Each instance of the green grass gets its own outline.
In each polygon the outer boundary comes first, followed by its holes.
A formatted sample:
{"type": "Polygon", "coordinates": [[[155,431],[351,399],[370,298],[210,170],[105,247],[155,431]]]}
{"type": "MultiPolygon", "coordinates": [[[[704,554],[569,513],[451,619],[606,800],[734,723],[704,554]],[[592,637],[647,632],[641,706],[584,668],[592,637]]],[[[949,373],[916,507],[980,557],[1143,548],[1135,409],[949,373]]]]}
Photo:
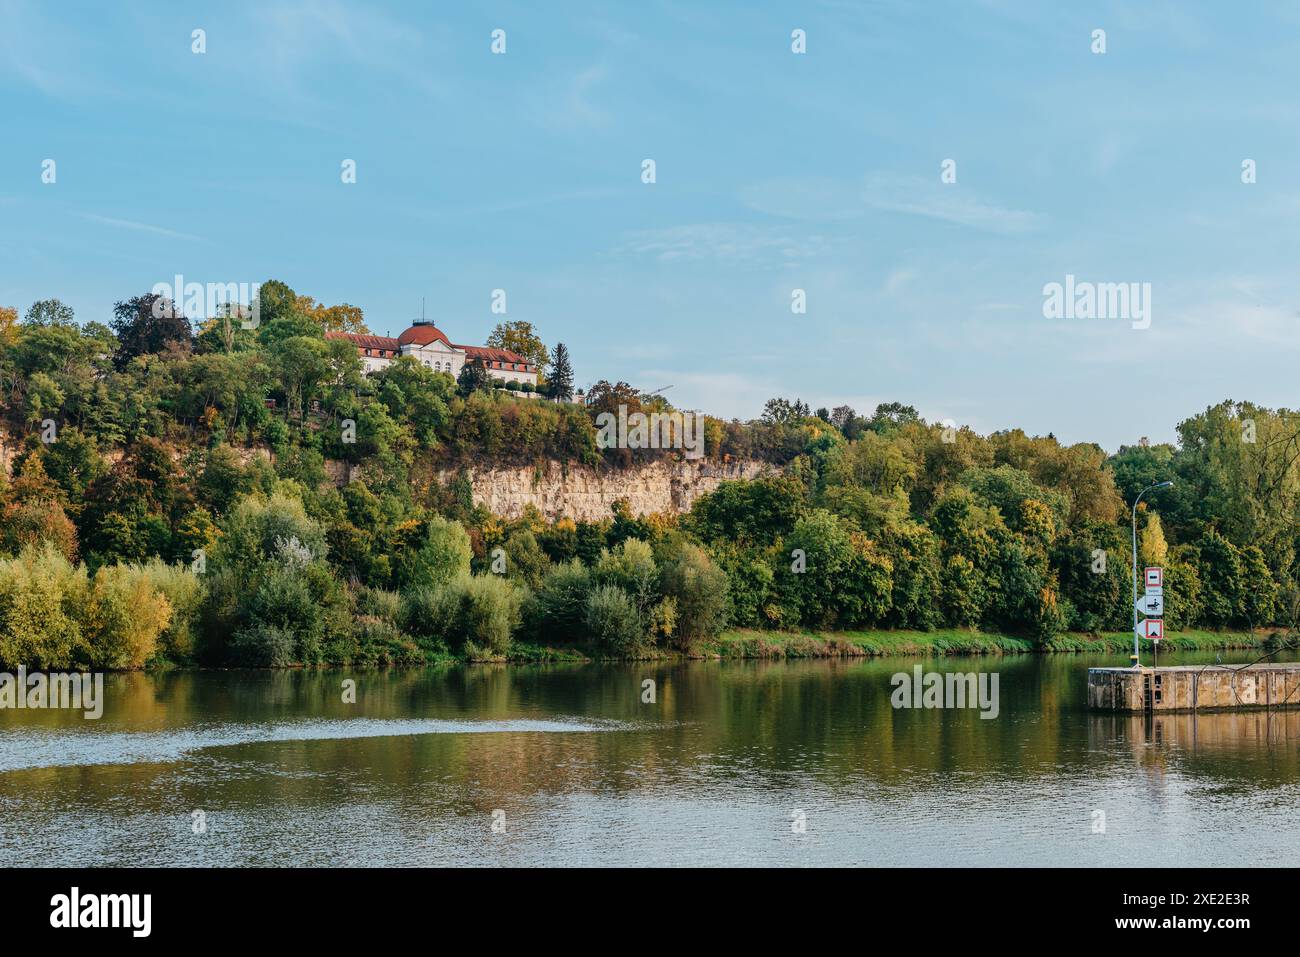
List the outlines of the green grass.
{"type": "Polygon", "coordinates": [[[1019,654],[1035,651],[1034,643],[1025,638],[955,629],[929,632],[911,631],[785,632],[738,629],[724,632],[719,638],[701,648],[704,653],[727,658],[787,658],[950,655],[1019,654]]]}
{"type": "MultiPolygon", "coordinates": [[[[1122,653],[1132,648],[1132,636],[1127,632],[1094,635],[1066,633],[1040,645],[1028,638],[960,629],[938,630],[930,632],[912,631],[780,632],[737,629],[727,631],[700,649],[703,653],[728,658],[794,658],[887,656],[1000,655],[1038,652],[1079,653],[1122,653]]],[[[1161,644],[1162,651],[1270,649],[1279,643],[1272,632],[1216,632],[1195,630],[1170,634],[1161,644]]],[[[1153,649],[1150,642],[1143,640],[1142,651],[1149,655],[1153,649]]]]}
{"type": "MultiPolygon", "coordinates": [[[[1160,651],[1212,651],[1242,649],[1270,650],[1282,642],[1282,633],[1271,630],[1261,630],[1253,633],[1246,631],[1223,631],[1190,630],[1181,632],[1171,632],[1160,644],[1160,651]]],[[[1107,653],[1131,651],[1134,637],[1128,632],[1113,632],[1100,635],[1069,633],[1058,636],[1044,643],[1042,650],[1056,652],[1094,652],[1107,653]]],[[[1152,643],[1144,638],[1140,643],[1140,649],[1145,655],[1153,651],[1152,643]]]]}
{"type": "Polygon", "coordinates": [[[554,647],[522,642],[516,642],[511,647],[507,660],[513,662],[539,663],[554,662],[581,662],[591,660],[589,655],[582,650],[572,647],[554,647]]]}
{"type": "MultiPolygon", "coordinates": [[[[1023,637],[961,629],[936,630],[931,632],[882,630],[831,632],[731,629],[697,648],[696,656],[736,659],[796,659],[842,657],[981,655],[1027,654],[1036,652],[1118,654],[1132,650],[1132,636],[1127,632],[1098,634],[1066,633],[1040,644],[1023,637]]],[[[1281,644],[1282,633],[1264,630],[1253,633],[1192,630],[1170,634],[1161,644],[1161,651],[1211,651],[1241,649],[1271,650],[1281,644]]],[[[543,645],[517,642],[505,660],[512,662],[533,663],[619,660],[584,647],[543,645]]],[[[685,656],[669,649],[649,649],[639,660],[679,659],[685,656]]],[[[1151,655],[1152,644],[1144,639],[1141,645],[1143,655],[1151,655]]]]}

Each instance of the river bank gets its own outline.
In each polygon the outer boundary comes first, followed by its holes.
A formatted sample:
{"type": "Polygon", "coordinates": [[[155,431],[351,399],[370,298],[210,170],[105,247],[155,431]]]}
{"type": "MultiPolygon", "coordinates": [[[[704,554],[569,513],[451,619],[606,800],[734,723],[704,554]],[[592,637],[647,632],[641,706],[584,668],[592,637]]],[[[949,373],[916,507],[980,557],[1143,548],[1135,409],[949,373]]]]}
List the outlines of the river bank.
{"type": "MultiPolygon", "coordinates": [[[[692,657],[732,659],[795,659],[898,656],[1013,655],[1040,653],[1091,654],[1130,654],[1133,640],[1130,632],[1118,632],[1097,634],[1065,633],[1041,644],[1024,637],[960,629],[938,630],[932,632],[879,630],[873,631],[818,632],[812,631],[790,632],[732,629],[701,645],[692,656],[666,650],[649,652],[641,660],[692,657]]],[[[1217,632],[1197,629],[1169,634],[1161,644],[1161,652],[1187,651],[1272,650],[1285,643],[1285,633],[1274,628],[1248,632],[1217,632]]],[[[580,661],[593,660],[584,648],[520,644],[505,660],[519,662],[580,661]]],[[[1153,643],[1144,639],[1139,646],[1144,656],[1153,654],[1153,643]]]]}

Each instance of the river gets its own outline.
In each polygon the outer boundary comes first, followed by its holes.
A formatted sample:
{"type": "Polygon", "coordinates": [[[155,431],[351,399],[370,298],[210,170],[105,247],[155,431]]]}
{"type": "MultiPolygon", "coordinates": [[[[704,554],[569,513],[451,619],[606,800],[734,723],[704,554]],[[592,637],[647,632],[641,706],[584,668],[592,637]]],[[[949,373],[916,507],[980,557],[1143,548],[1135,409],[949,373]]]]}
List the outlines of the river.
{"type": "MultiPolygon", "coordinates": [[[[1124,664],[1123,658],[1028,654],[1016,657],[476,666],[393,672],[210,671],[106,676],[104,716],[95,721],[67,711],[0,710],[0,865],[866,865],[1294,865],[1300,862],[1300,710],[1144,718],[1088,713],[1084,707],[1086,666],[1124,664]],[[984,719],[978,709],[895,709],[890,677],[918,664],[928,669],[998,673],[998,717],[984,719]],[[346,679],[356,681],[356,703],[343,701],[346,679]]],[[[1182,655],[1161,663],[1213,662],[1214,656],[1182,655]]]]}

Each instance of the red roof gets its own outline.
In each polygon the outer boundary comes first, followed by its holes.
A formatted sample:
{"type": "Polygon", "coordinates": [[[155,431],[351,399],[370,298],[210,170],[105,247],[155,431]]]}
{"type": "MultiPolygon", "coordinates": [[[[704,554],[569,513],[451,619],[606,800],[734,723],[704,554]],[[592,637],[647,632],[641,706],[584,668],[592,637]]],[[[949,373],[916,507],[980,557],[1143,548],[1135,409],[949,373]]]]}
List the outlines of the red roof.
{"type": "Polygon", "coordinates": [[[330,331],[325,333],[325,339],[339,339],[350,340],[358,346],[364,348],[388,350],[396,352],[400,347],[400,340],[389,337],[366,334],[355,334],[338,331],[330,331]]]}
{"type": "Polygon", "coordinates": [[[528,364],[529,360],[522,356],[511,351],[498,348],[463,345],[455,344],[454,348],[465,352],[468,357],[491,361],[528,364]]]}
{"type": "Polygon", "coordinates": [[[453,347],[444,333],[431,323],[418,323],[413,325],[399,335],[398,342],[403,345],[412,344],[424,346],[436,340],[440,340],[449,347],[453,347]]]}
{"type": "Polygon", "coordinates": [[[467,357],[488,362],[498,362],[525,365],[525,371],[535,371],[535,366],[525,357],[506,349],[456,344],[450,343],[446,336],[432,324],[416,324],[407,329],[397,338],[382,336],[331,331],[325,334],[326,339],[344,339],[352,341],[359,348],[390,351],[397,354],[404,345],[426,345],[439,339],[450,348],[464,352],[467,357]]]}

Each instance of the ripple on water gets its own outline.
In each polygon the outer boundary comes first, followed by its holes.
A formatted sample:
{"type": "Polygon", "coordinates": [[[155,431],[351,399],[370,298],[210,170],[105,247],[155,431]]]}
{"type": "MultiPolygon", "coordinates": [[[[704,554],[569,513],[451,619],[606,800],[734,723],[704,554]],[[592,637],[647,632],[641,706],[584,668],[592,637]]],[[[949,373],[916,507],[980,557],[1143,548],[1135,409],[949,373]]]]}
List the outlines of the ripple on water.
{"type": "Polygon", "coordinates": [[[610,720],[527,720],[458,721],[435,719],[361,719],[315,720],[266,724],[225,724],[193,727],[157,732],[11,730],[0,734],[0,772],[52,767],[175,762],[198,750],[250,744],[440,734],[521,733],[589,733],[639,729],[642,724],[610,720]]]}

